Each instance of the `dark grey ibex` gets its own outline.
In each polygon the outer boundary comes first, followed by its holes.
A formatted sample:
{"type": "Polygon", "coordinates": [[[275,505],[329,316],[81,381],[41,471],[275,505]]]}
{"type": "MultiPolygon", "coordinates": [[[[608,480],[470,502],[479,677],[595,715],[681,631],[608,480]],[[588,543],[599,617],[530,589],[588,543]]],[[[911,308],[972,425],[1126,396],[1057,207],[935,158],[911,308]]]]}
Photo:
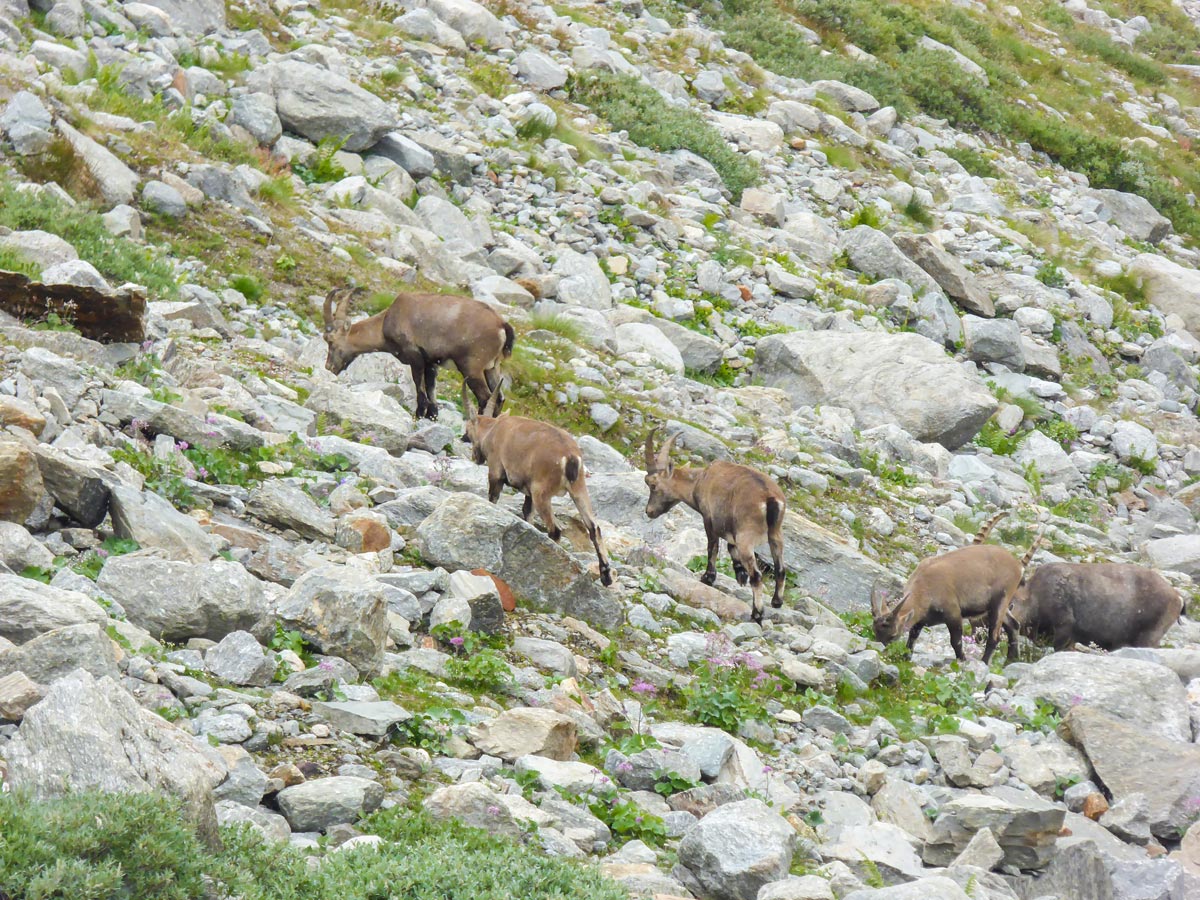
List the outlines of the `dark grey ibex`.
{"type": "MultiPolygon", "coordinates": [[[[328,348],[326,368],[337,375],[359,355],[375,352],[389,353],[410,367],[417,394],[417,417],[437,419],[436,379],[439,366],[452,361],[481,406],[500,384],[499,363],[511,354],[516,332],[494,309],[472,298],[426,293],[400,293],[387,310],[351,324],[347,318],[351,304],[366,293],[363,288],[335,288],[328,293],[324,305],[324,333],[328,348]]],[[[502,406],[502,398],[497,399],[497,410],[502,406]]]]}
{"type": "Polygon", "coordinates": [[[1008,606],[1023,580],[1025,569],[1040,541],[1039,534],[1021,561],[1001,547],[983,543],[999,520],[1007,514],[1002,512],[987,522],[976,536],[972,544],[920,562],[897,597],[893,601],[878,582],[871,597],[874,633],[877,640],[886,645],[907,631],[910,654],[922,629],[929,625],[946,624],[956,657],[961,661],[966,660],[962,645],[964,619],[986,616],[987,640],[982,661],[988,662],[995,650],[1002,630],[1008,637],[1008,660],[1015,659],[1017,640],[1016,630],[1007,616],[1008,606]]]}
{"type": "Polygon", "coordinates": [[[1182,603],[1179,593],[1156,571],[1132,564],[1092,563],[1050,563],[1039,567],[1017,591],[1009,610],[1009,621],[1019,631],[1032,636],[1043,634],[1051,636],[1055,651],[1067,650],[1077,643],[1091,643],[1108,650],[1124,647],[1157,647],[1163,636],[1181,615],[1182,603]]]}
{"type": "Polygon", "coordinates": [[[781,608],[786,584],[784,567],[782,526],[786,503],[784,493],[771,478],[753,468],[724,461],[717,461],[702,469],[673,466],[670,454],[679,433],[672,435],[656,454],[652,445],[657,429],[652,429],[645,442],[646,483],[651,492],[645,512],[651,520],[662,515],[682,501],[702,515],[707,541],[707,568],[700,581],[711,586],[716,580],[716,560],[721,539],[725,541],[738,583],[750,585],[753,593],[752,620],[761,624],[764,610],[761,594],[761,576],[755,559],[755,548],[764,542],[768,544],[773,560],[775,584],[771,607],[781,608]]]}
{"type": "Polygon", "coordinates": [[[566,493],[571,497],[597,553],[601,583],[611,586],[613,579],[600,528],[596,522],[587,490],[582,454],[576,441],[569,433],[555,426],[525,417],[506,415],[499,418],[496,414],[499,384],[481,412],[473,410],[466,385],[462,394],[465,425],[464,439],[471,443],[475,463],[488,466],[489,501],[495,504],[505,484],[525,494],[522,516],[527,522],[534,508],[546,526],[549,537],[557,542],[561,535],[550,503],[555,496],[566,493]]]}

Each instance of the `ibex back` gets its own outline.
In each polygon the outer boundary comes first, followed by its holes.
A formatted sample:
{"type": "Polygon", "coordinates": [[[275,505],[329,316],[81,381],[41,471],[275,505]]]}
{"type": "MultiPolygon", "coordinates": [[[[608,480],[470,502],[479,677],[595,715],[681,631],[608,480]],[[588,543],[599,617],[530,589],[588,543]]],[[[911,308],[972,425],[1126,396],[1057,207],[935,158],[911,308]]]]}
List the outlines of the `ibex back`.
{"type": "MultiPolygon", "coordinates": [[[[351,303],[366,293],[363,289],[340,288],[329,291],[324,304],[325,339],[328,345],[326,368],[337,375],[357,357],[370,352],[387,352],[410,367],[417,394],[417,417],[437,419],[436,380],[439,366],[452,361],[481,406],[500,383],[499,365],[512,351],[515,335],[513,328],[488,305],[467,297],[421,293],[400,293],[387,310],[352,324],[347,319],[351,303]]],[[[497,410],[504,401],[497,399],[497,410]]]]}

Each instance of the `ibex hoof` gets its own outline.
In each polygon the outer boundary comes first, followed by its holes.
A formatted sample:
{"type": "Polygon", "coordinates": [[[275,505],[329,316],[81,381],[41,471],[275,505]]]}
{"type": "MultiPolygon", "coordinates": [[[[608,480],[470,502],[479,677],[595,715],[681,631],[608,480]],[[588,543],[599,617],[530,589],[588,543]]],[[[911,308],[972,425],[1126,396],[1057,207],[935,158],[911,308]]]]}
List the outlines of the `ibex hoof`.
{"type": "Polygon", "coordinates": [[[752,612],[751,619],[752,622],[761,626],[763,623],[763,611],[758,611],[756,612],[752,612]]]}
{"type": "Polygon", "coordinates": [[[706,572],[700,576],[700,580],[704,585],[712,586],[716,580],[716,572],[706,572]]]}
{"type": "Polygon", "coordinates": [[[610,570],[605,570],[601,572],[600,579],[603,586],[611,586],[614,580],[610,570]]]}
{"type": "Polygon", "coordinates": [[[771,607],[777,609],[782,608],[783,604],[783,598],[773,598],[772,600],[771,607]]]}

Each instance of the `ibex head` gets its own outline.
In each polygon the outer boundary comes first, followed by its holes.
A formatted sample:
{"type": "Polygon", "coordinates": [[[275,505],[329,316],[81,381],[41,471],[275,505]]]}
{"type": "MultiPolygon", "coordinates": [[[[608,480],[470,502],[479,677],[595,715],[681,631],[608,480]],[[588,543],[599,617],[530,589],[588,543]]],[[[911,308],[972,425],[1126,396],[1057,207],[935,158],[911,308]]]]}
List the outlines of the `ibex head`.
{"type": "Polygon", "coordinates": [[[486,464],[486,459],[481,445],[483,435],[495,419],[495,410],[505,384],[506,378],[502,378],[491,394],[481,413],[475,409],[471,393],[465,381],[462,388],[462,401],[464,424],[464,434],[462,440],[471,444],[474,462],[479,465],[486,464]]]}
{"type": "Polygon", "coordinates": [[[645,482],[650,491],[650,495],[646,509],[646,515],[651,519],[657,518],[667,512],[682,500],[671,490],[671,481],[674,474],[674,465],[669,456],[679,433],[672,435],[656,454],[653,448],[653,442],[657,426],[648,434],[645,445],[645,463],[646,471],[645,482]]]}
{"type": "Polygon", "coordinates": [[[874,583],[871,595],[871,609],[873,620],[873,629],[876,640],[886,645],[907,632],[911,625],[915,610],[913,604],[904,602],[909,599],[902,586],[895,579],[880,577],[874,583]]]}
{"type": "Polygon", "coordinates": [[[340,374],[358,354],[353,351],[350,346],[349,335],[351,327],[348,316],[351,304],[366,293],[362,288],[343,287],[333,289],[328,293],[324,303],[323,313],[324,321],[324,335],[328,348],[326,363],[326,368],[335,375],[340,374]]]}

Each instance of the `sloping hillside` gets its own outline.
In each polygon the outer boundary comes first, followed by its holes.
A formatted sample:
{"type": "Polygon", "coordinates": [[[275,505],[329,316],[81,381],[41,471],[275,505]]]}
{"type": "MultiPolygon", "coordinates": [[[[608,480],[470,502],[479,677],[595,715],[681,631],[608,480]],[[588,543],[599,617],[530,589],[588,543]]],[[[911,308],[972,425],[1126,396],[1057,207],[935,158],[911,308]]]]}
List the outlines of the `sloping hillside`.
{"type": "MultiPolygon", "coordinates": [[[[1200,630],[1195,621],[1200,552],[1200,213],[1200,5],[1187,0],[876,2],[870,0],[572,3],[0,0],[0,638],[0,897],[396,897],[995,898],[1183,898],[1200,891],[1200,630]],[[556,424],[577,437],[616,583],[606,588],[586,528],[566,496],[553,503],[565,535],[556,544],[511,487],[489,506],[486,472],[465,444],[459,373],[442,370],[437,421],[420,418],[410,369],[385,353],[362,354],[338,375],[326,369],[327,294],[362,287],[350,320],[385,310],[400,290],[469,295],[497,309],[515,328],[506,411],[556,424]],[[872,599],[892,603],[919,561],[968,545],[982,528],[987,540],[1033,562],[1126,562],[1158,571],[1184,601],[1160,648],[1051,653],[1050,634],[983,663],[986,626],[968,624],[961,664],[941,623],[922,630],[912,653],[874,641],[872,599]],[[723,544],[714,585],[701,583],[708,543],[700,515],[684,505],[648,519],[645,443],[654,428],[680,467],[730,459],[770,474],[785,493],[786,602],[758,625],[723,544]]],[[[1096,605],[1068,625],[1085,638],[1119,615],[1096,605]]]]}

